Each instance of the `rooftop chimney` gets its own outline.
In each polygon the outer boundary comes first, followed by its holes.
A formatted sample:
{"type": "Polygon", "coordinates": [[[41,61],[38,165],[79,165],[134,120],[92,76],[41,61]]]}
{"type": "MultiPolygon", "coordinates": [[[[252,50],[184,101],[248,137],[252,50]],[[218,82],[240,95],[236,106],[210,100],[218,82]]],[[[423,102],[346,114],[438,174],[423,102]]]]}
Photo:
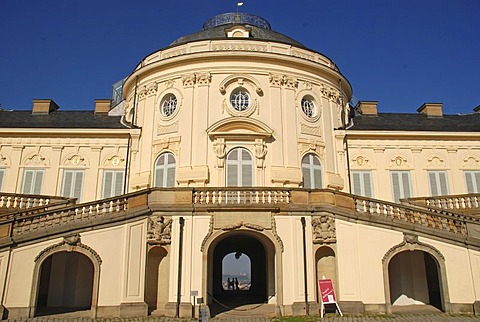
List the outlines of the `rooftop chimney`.
{"type": "Polygon", "coordinates": [[[49,114],[59,109],[59,106],[51,99],[33,99],[33,105],[32,114],[49,114]]]}
{"type": "Polygon", "coordinates": [[[109,112],[111,103],[110,99],[95,99],[95,114],[106,114],[109,112]]]}
{"type": "Polygon", "coordinates": [[[376,116],[377,114],[377,107],[378,101],[360,101],[358,107],[358,111],[363,115],[367,115],[376,116]]]}
{"type": "Polygon", "coordinates": [[[417,112],[427,115],[429,117],[441,117],[443,116],[442,107],[442,103],[424,103],[421,107],[417,109],[417,112]]]}

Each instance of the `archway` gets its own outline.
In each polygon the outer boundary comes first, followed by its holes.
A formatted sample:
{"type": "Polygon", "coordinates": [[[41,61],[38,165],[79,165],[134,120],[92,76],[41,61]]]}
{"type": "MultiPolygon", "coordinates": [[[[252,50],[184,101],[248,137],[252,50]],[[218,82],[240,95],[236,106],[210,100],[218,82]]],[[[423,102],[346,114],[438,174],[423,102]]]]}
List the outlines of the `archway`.
{"type": "Polygon", "coordinates": [[[390,301],[393,306],[424,305],[430,305],[440,310],[444,310],[441,294],[438,264],[434,258],[426,252],[418,250],[412,251],[404,251],[397,254],[391,259],[388,267],[390,294],[390,301]]]}
{"type": "Polygon", "coordinates": [[[222,262],[222,286],[224,291],[241,292],[249,291],[251,286],[251,261],[248,255],[240,252],[233,252],[224,256],[222,262]]]}
{"type": "MultiPolygon", "coordinates": [[[[222,312],[238,308],[245,305],[266,303],[275,296],[275,247],[271,241],[264,235],[248,230],[236,230],[220,235],[210,246],[208,252],[208,267],[207,284],[208,290],[207,303],[209,304],[211,315],[214,316],[222,312]],[[223,275],[223,269],[224,259],[229,260],[229,255],[233,253],[233,257],[250,259],[250,281],[248,289],[244,284],[240,291],[240,279],[239,281],[239,290],[235,290],[235,283],[231,289],[223,287],[224,281],[229,278],[223,275]]],[[[245,275],[246,272],[239,272],[245,275]]]]}
{"type": "Polygon", "coordinates": [[[145,301],[148,306],[148,314],[163,315],[165,314],[165,306],[168,302],[169,276],[169,268],[168,253],[165,248],[158,246],[154,246],[149,248],[147,257],[146,274],[145,301]]]}
{"type": "Polygon", "coordinates": [[[35,316],[43,315],[64,313],[91,309],[94,286],[94,266],[91,260],[86,256],[78,252],[59,251],[49,256],[41,263],[38,284],[38,291],[35,305],[36,309],[35,316]]]}

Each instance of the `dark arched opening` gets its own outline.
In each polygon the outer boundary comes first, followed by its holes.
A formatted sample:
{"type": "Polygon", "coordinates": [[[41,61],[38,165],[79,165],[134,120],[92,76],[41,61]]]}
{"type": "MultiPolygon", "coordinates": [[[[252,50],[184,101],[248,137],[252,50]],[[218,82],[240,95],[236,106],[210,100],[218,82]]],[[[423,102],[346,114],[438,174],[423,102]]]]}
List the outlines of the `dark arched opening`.
{"type": "Polygon", "coordinates": [[[92,303],[94,276],[94,266],[90,259],[86,256],[77,252],[60,251],[48,256],[41,265],[38,292],[37,296],[35,316],[43,315],[64,313],[91,309],[92,303]]]}
{"type": "Polygon", "coordinates": [[[397,254],[390,260],[388,268],[390,295],[390,300],[393,307],[405,306],[410,306],[413,310],[415,305],[429,305],[441,311],[445,311],[441,282],[439,265],[436,259],[430,254],[426,252],[418,250],[412,251],[404,251],[397,254]]]}
{"type": "Polygon", "coordinates": [[[251,286],[251,261],[247,254],[239,252],[233,252],[224,256],[222,263],[222,285],[224,291],[229,290],[229,291],[240,292],[249,291],[251,286]]]}
{"type": "MultiPolygon", "coordinates": [[[[231,233],[217,243],[213,251],[212,270],[212,285],[209,303],[212,316],[224,311],[237,308],[244,305],[262,303],[267,302],[268,282],[268,264],[267,251],[264,244],[251,235],[235,233],[231,233]],[[249,287],[242,290],[235,291],[224,287],[224,280],[229,278],[223,275],[223,261],[232,252],[241,258],[243,256],[248,257],[250,261],[250,282],[249,287]]],[[[271,260],[273,264],[273,254],[271,260]]]]}

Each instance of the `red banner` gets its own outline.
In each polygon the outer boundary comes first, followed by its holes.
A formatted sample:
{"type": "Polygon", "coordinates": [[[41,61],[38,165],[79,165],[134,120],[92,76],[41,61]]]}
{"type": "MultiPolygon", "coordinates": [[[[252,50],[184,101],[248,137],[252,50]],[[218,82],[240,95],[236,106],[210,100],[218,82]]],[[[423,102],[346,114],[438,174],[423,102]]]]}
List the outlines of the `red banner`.
{"type": "Polygon", "coordinates": [[[330,279],[323,279],[318,281],[323,304],[331,304],[336,303],[336,298],[332,280],[330,279]]]}

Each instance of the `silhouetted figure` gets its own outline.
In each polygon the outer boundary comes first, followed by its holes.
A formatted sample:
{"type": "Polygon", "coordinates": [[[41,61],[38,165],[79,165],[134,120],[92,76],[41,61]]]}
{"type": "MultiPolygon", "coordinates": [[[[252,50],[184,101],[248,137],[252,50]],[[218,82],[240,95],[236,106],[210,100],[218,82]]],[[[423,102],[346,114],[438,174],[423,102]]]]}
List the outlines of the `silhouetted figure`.
{"type": "Polygon", "coordinates": [[[227,280],[227,290],[231,290],[232,284],[231,280],[230,279],[229,277],[227,280]]]}
{"type": "Polygon", "coordinates": [[[235,289],[238,290],[239,290],[239,283],[237,278],[235,278],[235,289]]]}

